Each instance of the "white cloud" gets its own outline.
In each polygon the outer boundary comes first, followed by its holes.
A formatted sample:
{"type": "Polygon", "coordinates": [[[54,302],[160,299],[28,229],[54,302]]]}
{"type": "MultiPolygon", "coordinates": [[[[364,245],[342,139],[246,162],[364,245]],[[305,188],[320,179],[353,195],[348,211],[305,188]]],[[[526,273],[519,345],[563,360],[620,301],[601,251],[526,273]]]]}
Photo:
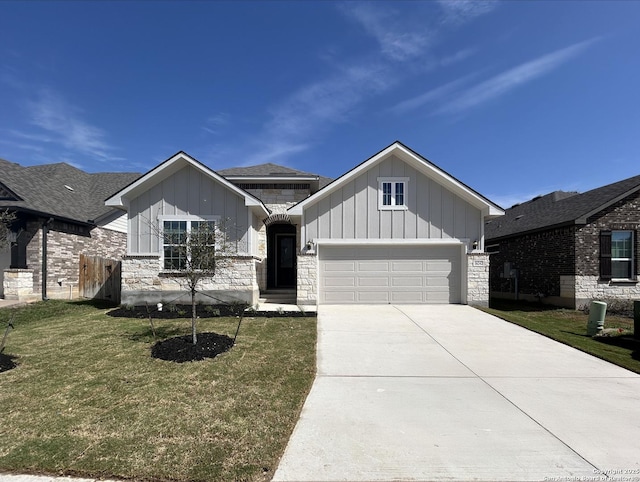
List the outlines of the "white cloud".
{"type": "MultiPolygon", "coordinates": [[[[432,59],[432,46],[439,35],[438,24],[441,18],[428,3],[426,7],[420,4],[410,10],[406,8],[396,9],[376,3],[343,3],[339,8],[343,15],[359,24],[366,34],[374,38],[379,47],[375,52],[353,58],[343,55],[339,65],[331,62],[333,72],[307,85],[303,85],[271,108],[267,119],[261,132],[251,140],[234,149],[238,152],[245,151],[251,154],[232,156],[241,162],[250,163],[274,161],[281,162],[288,156],[302,152],[318,142],[326,131],[355,118],[370,100],[400,84],[426,61],[434,66],[440,64],[432,59]]],[[[414,105],[428,102],[460,86],[464,78],[453,85],[397,106],[398,111],[412,109],[414,105]]],[[[441,66],[460,61],[474,53],[474,49],[464,49],[443,60],[441,66]]],[[[476,15],[489,10],[485,7],[474,10],[469,5],[462,10],[467,18],[471,18],[471,9],[476,15]]],[[[220,150],[215,148],[214,157],[220,158],[220,150]]],[[[216,131],[214,127],[207,125],[209,129],[216,131]]],[[[458,13],[458,18],[462,18],[463,13],[458,13]]]]}
{"type": "Polygon", "coordinates": [[[424,53],[431,41],[430,30],[426,28],[418,29],[408,27],[406,19],[398,17],[397,12],[389,9],[384,9],[375,4],[357,3],[351,3],[343,6],[342,11],[361,25],[369,35],[375,38],[379,45],[382,53],[393,60],[404,61],[414,58],[424,53]]]}
{"type": "Polygon", "coordinates": [[[428,103],[437,102],[441,103],[445,101],[464,84],[478,75],[474,73],[450,82],[436,88],[430,90],[418,96],[406,100],[399,103],[390,110],[398,115],[418,108],[428,103]]]}
{"type": "Polygon", "coordinates": [[[205,125],[201,127],[203,130],[212,134],[219,134],[222,128],[229,124],[229,115],[223,112],[221,112],[206,118],[205,125]]]}
{"type": "Polygon", "coordinates": [[[60,144],[66,148],[102,160],[122,160],[122,158],[116,157],[112,154],[113,148],[105,142],[106,133],[101,129],[90,124],[81,118],[82,111],[64,100],[61,96],[47,89],[43,89],[36,100],[28,101],[27,106],[30,117],[30,123],[45,131],[47,135],[27,133],[17,133],[19,137],[28,138],[42,142],[47,142],[60,144]]]}
{"type": "Polygon", "coordinates": [[[519,86],[536,79],[552,71],[584,51],[599,39],[595,38],[569,46],[520,65],[504,72],[471,88],[457,95],[455,99],[440,107],[436,112],[442,114],[458,114],[505,94],[519,86]]]}
{"type": "Polygon", "coordinates": [[[474,54],[478,50],[475,48],[467,48],[459,51],[452,55],[442,58],[439,62],[441,66],[448,66],[462,61],[474,54]]]}
{"type": "Polygon", "coordinates": [[[284,158],[308,149],[313,143],[308,139],[317,139],[322,133],[338,124],[348,122],[356,109],[368,98],[387,89],[396,82],[386,65],[381,63],[361,63],[344,68],[333,76],[302,87],[271,109],[269,118],[264,127],[263,131],[251,145],[251,154],[243,158],[245,163],[268,162],[284,158]]]}
{"type": "Polygon", "coordinates": [[[498,6],[498,2],[489,0],[438,0],[438,3],[442,9],[444,14],[443,23],[458,25],[469,21],[481,15],[488,13],[498,6]]]}

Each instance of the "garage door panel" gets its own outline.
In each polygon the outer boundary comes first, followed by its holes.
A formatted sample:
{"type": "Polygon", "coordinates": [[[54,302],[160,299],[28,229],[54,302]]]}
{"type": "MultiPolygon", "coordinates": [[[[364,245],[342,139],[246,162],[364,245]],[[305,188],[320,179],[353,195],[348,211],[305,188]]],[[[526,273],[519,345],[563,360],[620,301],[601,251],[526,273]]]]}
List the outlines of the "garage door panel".
{"type": "Polygon", "coordinates": [[[355,271],[355,265],[356,265],[355,261],[337,261],[333,260],[328,262],[324,265],[324,271],[329,272],[339,271],[344,272],[351,272],[351,273],[355,271]]]}
{"type": "Polygon", "coordinates": [[[397,291],[391,293],[391,303],[401,303],[406,304],[410,303],[415,304],[420,304],[425,302],[424,294],[423,291],[397,291]]]}
{"type": "Polygon", "coordinates": [[[391,277],[391,287],[397,287],[420,288],[425,286],[424,277],[420,276],[402,277],[396,276],[391,277]]]}
{"type": "Polygon", "coordinates": [[[389,272],[391,267],[391,262],[387,261],[360,260],[357,264],[357,270],[360,272],[371,272],[369,271],[378,272],[389,272]]]}
{"type": "Polygon", "coordinates": [[[357,298],[359,302],[373,304],[379,304],[381,303],[386,304],[390,303],[390,295],[389,291],[380,291],[376,290],[372,291],[362,290],[357,293],[357,298]]]}
{"type": "Polygon", "coordinates": [[[324,278],[325,282],[325,286],[330,287],[356,287],[356,278],[350,277],[342,277],[328,276],[324,278]]]}
{"type": "Polygon", "coordinates": [[[341,290],[339,291],[330,291],[325,294],[325,302],[328,304],[337,304],[356,303],[357,301],[354,291],[345,291],[341,290]]]}
{"type": "Polygon", "coordinates": [[[461,250],[460,246],[427,246],[381,247],[361,246],[356,248],[350,247],[331,246],[320,248],[320,282],[319,303],[459,303],[461,299],[461,266],[460,262],[461,250]]]}
{"type": "Polygon", "coordinates": [[[423,261],[419,260],[413,261],[392,261],[392,271],[396,273],[400,272],[415,273],[420,273],[424,272],[425,268],[423,261]]]}
{"type": "Polygon", "coordinates": [[[364,277],[360,276],[358,280],[357,286],[364,287],[374,287],[385,288],[389,286],[389,278],[387,277],[374,276],[370,277],[364,277]]]}

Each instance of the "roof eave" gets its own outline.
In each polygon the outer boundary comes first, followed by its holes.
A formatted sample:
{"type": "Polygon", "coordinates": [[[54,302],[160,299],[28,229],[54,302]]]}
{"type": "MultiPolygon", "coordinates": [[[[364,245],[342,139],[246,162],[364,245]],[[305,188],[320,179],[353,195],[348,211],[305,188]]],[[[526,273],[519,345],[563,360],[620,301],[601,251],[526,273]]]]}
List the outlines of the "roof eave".
{"type": "Polygon", "coordinates": [[[637,186],[611,199],[594,209],[584,214],[576,219],[576,223],[581,224],[587,224],[589,218],[601,211],[620,201],[633,194],[640,191],[640,185],[637,186]]]}
{"type": "Polygon", "coordinates": [[[567,221],[550,225],[517,232],[506,235],[494,237],[490,237],[486,236],[486,242],[494,242],[501,241],[522,236],[559,228],[572,226],[577,225],[582,225],[587,224],[577,221],[579,220],[570,220],[572,221],[567,221]]]}

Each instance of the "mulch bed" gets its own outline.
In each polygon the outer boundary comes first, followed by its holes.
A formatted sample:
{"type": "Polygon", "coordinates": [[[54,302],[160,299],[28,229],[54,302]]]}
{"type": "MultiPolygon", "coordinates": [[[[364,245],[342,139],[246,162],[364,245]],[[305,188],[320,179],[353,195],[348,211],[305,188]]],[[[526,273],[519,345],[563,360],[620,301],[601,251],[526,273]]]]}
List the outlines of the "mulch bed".
{"type": "Polygon", "coordinates": [[[0,353],[0,373],[6,371],[10,370],[16,367],[17,365],[13,360],[17,357],[0,353]]]}
{"type": "MultiPolygon", "coordinates": [[[[162,311],[158,311],[155,304],[149,306],[149,312],[146,306],[141,306],[119,307],[108,312],[107,316],[130,318],[148,318],[150,312],[152,319],[164,319],[191,318],[192,314],[192,309],[191,305],[164,305],[162,311]]],[[[244,311],[238,307],[230,305],[197,305],[196,309],[197,317],[204,318],[238,316],[244,311]]]]}
{"type": "Polygon", "coordinates": [[[200,361],[206,358],[213,358],[220,354],[229,350],[233,345],[233,339],[225,335],[209,332],[197,334],[197,345],[192,344],[192,335],[188,335],[172,338],[158,342],[151,348],[151,353],[154,358],[181,363],[191,361],[200,361]]]}

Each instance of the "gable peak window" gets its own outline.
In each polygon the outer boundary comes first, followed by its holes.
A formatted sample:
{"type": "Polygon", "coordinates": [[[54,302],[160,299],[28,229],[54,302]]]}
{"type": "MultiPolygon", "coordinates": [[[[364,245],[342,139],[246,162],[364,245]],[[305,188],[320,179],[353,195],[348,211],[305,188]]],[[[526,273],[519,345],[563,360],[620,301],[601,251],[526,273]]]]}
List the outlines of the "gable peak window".
{"type": "Polygon", "coordinates": [[[387,178],[378,178],[379,187],[378,192],[378,208],[381,210],[407,210],[407,192],[408,178],[389,177],[387,178]]]}

